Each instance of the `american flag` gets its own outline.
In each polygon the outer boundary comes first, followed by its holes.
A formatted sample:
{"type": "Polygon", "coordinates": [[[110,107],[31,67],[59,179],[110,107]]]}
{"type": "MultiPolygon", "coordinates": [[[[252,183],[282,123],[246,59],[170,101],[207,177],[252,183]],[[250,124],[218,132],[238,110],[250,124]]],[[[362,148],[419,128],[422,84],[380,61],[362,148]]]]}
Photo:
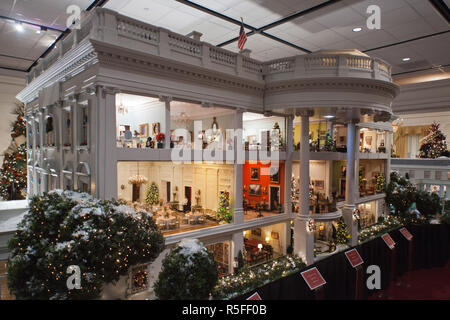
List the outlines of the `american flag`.
{"type": "Polygon", "coordinates": [[[241,51],[242,50],[247,40],[247,37],[244,28],[243,23],[241,23],[241,26],[238,39],[238,47],[241,51]]]}

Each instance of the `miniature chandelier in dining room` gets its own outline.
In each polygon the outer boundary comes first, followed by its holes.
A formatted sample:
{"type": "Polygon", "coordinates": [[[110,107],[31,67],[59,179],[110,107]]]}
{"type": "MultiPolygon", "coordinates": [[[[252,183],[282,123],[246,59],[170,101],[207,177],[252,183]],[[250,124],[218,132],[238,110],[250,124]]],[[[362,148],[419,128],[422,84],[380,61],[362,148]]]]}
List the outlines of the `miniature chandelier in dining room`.
{"type": "Polygon", "coordinates": [[[124,115],[124,114],[128,113],[128,108],[123,105],[123,99],[122,94],[118,94],[118,101],[119,99],[117,106],[117,112],[120,114],[124,115]]]}
{"type": "Polygon", "coordinates": [[[148,182],[148,178],[144,176],[139,174],[139,162],[137,165],[137,174],[130,177],[129,176],[128,183],[130,184],[134,184],[138,185],[145,184],[148,182]]]}

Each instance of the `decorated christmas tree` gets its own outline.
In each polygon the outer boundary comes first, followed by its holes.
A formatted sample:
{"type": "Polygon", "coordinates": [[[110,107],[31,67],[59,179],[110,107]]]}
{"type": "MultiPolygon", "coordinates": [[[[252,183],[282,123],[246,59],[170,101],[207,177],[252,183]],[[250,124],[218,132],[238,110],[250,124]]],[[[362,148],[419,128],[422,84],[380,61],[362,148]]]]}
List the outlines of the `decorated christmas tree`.
{"type": "Polygon", "coordinates": [[[334,151],[334,142],[332,137],[329,131],[330,130],[327,130],[325,138],[324,146],[323,150],[326,151],[334,151]]]}
{"type": "Polygon", "coordinates": [[[298,179],[295,178],[294,174],[292,174],[291,183],[291,200],[294,206],[298,203],[299,199],[299,186],[298,179]]]}
{"type": "Polygon", "coordinates": [[[147,192],[146,201],[149,205],[157,205],[159,202],[159,192],[158,187],[155,182],[152,182],[147,192]]]}
{"type": "Polygon", "coordinates": [[[13,113],[17,115],[16,121],[12,125],[11,136],[12,140],[8,148],[4,154],[4,159],[2,167],[0,171],[0,197],[6,200],[13,200],[24,199],[26,195],[27,180],[26,153],[27,148],[26,143],[26,125],[23,118],[24,114],[24,109],[23,105],[18,105],[13,113]]]}
{"type": "Polygon", "coordinates": [[[229,192],[222,192],[220,196],[219,202],[219,206],[217,214],[220,222],[230,223],[232,221],[232,217],[230,209],[230,201],[229,192]]]}
{"type": "Polygon", "coordinates": [[[437,158],[441,156],[448,156],[448,151],[447,147],[446,138],[443,134],[439,128],[440,124],[433,122],[428,130],[427,135],[422,139],[422,143],[420,147],[419,156],[421,158],[437,158]]]}
{"type": "Polygon", "coordinates": [[[337,225],[338,225],[337,229],[336,238],[338,243],[343,244],[347,244],[350,238],[350,234],[347,228],[347,226],[342,217],[338,219],[337,225]]]}
{"type": "Polygon", "coordinates": [[[380,173],[376,175],[376,182],[375,189],[377,193],[383,192],[385,188],[386,180],[384,174],[380,173]]]}

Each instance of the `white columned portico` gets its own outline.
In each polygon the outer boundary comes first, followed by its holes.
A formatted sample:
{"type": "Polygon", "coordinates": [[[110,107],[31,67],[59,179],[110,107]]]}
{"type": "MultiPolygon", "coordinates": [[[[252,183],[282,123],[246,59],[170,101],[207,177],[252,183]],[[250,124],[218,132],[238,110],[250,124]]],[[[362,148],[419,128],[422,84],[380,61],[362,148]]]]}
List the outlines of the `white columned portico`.
{"type": "Polygon", "coordinates": [[[355,175],[356,171],[355,164],[355,153],[359,152],[359,148],[356,148],[357,144],[359,147],[359,136],[357,139],[356,134],[357,130],[353,121],[349,121],[347,124],[347,158],[346,181],[345,200],[345,204],[343,210],[343,216],[346,224],[347,224],[351,237],[350,241],[350,245],[353,246],[357,244],[358,238],[358,232],[357,223],[353,219],[353,211],[355,208],[356,193],[355,190],[356,185],[355,180],[355,175]]]}
{"type": "Polygon", "coordinates": [[[310,167],[309,163],[310,159],[309,142],[309,120],[310,112],[301,112],[301,126],[300,149],[300,200],[299,213],[294,222],[294,253],[301,257],[308,266],[314,262],[314,236],[312,232],[307,231],[306,227],[308,223],[309,217],[309,175],[310,167]]]}

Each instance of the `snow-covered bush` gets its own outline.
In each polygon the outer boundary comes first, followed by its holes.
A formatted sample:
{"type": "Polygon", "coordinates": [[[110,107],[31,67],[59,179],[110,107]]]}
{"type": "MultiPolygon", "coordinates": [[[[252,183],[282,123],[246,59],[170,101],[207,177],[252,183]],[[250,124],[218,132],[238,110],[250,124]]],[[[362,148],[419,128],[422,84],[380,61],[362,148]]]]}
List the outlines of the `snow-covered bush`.
{"type": "Polygon", "coordinates": [[[122,203],[114,201],[97,200],[85,193],[78,193],[58,190],[50,192],[42,197],[32,197],[29,210],[18,225],[18,229],[8,244],[11,253],[8,272],[8,286],[18,299],[87,299],[98,298],[104,284],[117,281],[121,275],[125,275],[131,265],[153,261],[164,248],[164,238],[157,228],[150,213],[144,212],[137,212],[122,203]],[[71,274],[66,271],[70,265],[78,265],[81,276],[81,288],[68,290],[67,281],[71,274]]]}
{"type": "Polygon", "coordinates": [[[174,247],[162,262],[162,269],[154,286],[155,292],[159,299],[172,299],[176,300],[193,299],[199,300],[208,298],[218,279],[217,263],[215,262],[213,254],[207,250],[199,240],[195,239],[183,239],[179,244],[174,247]]]}

